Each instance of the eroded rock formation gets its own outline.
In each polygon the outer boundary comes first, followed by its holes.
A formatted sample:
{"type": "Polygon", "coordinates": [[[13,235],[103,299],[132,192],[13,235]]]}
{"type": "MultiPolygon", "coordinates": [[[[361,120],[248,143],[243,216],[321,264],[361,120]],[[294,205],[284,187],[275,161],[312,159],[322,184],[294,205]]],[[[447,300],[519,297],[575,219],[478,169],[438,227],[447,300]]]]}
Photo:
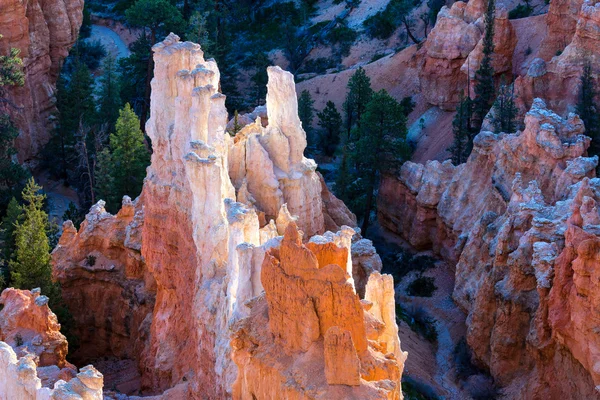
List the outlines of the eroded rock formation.
{"type": "Polygon", "coordinates": [[[584,66],[589,63],[595,81],[600,68],[600,4],[593,1],[562,1],[552,2],[547,19],[549,30],[548,35],[540,52],[540,57],[532,63],[526,75],[520,76],[515,83],[515,94],[518,106],[523,114],[537,97],[541,97],[547,102],[549,106],[558,112],[563,113],[575,111],[575,106],[578,102],[581,83],[580,79],[584,66]]]}
{"type": "Polygon", "coordinates": [[[17,48],[21,50],[20,56],[24,61],[25,86],[11,88],[8,93],[8,98],[16,107],[5,107],[14,119],[20,131],[16,144],[20,161],[25,161],[36,155],[50,138],[51,116],[55,110],[54,101],[55,85],[64,59],[77,38],[83,17],[83,0],[66,0],[34,1],[3,0],[0,4],[0,34],[4,36],[0,41],[0,53],[7,54],[10,48],[17,48]]]}
{"type": "MultiPolygon", "coordinates": [[[[450,8],[444,6],[438,14],[436,23],[419,54],[422,63],[419,74],[421,90],[428,103],[438,106],[444,110],[454,111],[460,100],[461,93],[467,95],[468,77],[470,73],[471,83],[474,84],[474,77],[483,56],[483,34],[485,26],[483,17],[487,3],[483,0],[472,0],[467,3],[460,1],[455,2],[450,8]]],[[[492,63],[495,73],[499,76],[503,75],[510,76],[512,68],[512,57],[517,41],[517,37],[504,9],[497,9],[495,16],[495,30],[494,41],[495,51],[492,58],[492,63]]]]}
{"type": "Polygon", "coordinates": [[[361,301],[356,293],[347,270],[348,249],[329,241],[311,241],[305,246],[295,224],[289,224],[279,249],[269,249],[264,259],[261,275],[265,293],[249,302],[250,316],[237,323],[232,341],[234,359],[239,369],[233,395],[237,399],[267,398],[328,399],[401,399],[400,379],[406,354],[401,352],[395,319],[393,281],[391,276],[371,275],[365,299],[361,301]],[[379,287],[371,292],[370,287],[379,287]]]}
{"type": "MultiPolygon", "coordinates": [[[[361,388],[366,380],[387,393],[385,398],[398,399],[401,393],[399,383],[405,356],[396,337],[389,336],[395,329],[393,290],[385,276],[371,283],[369,275],[381,270],[381,262],[370,241],[360,238],[353,229],[343,224],[355,225],[356,219],[344,205],[327,190],[313,162],[302,155],[307,141],[297,114],[297,103],[292,74],[270,67],[267,103],[268,126],[259,122],[246,125],[233,139],[227,132],[227,115],[224,96],[218,92],[220,73],[214,60],[205,60],[199,46],[172,35],[154,47],[155,75],[152,84],[151,116],[146,127],[153,144],[152,159],[141,196],[134,202],[125,197],[121,211],[115,217],[105,212],[102,201],[95,205],[77,233],[68,221],[58,247],[53,251],[54,275],[61,282],[85,343],[76,355],[86,360],[103,355],[134,359],[140,368],[143,393],[217,399],[234,397],[233,385],[241,367],[232,361],[231,327],[254,312],[245,305],[264,300],[263,285],[275,283],[261,272],[266,260],[282,252],[283,232],[299,226],[308,244],[299,245],[324,265],[336,270],[334,282],[341,287],[348,304],[335,308],[335,318],[356,322],[356,326],[342,326],[363,332],[352,338],[361,362],[361,388]],[[358,293],[379,293],[370,300],[376,319],[363,320],[363,306],[358,293]],[[93,303],[94,316],[77,310],[84,303],[93,303]],[[372,325],[377,334],[365,329],[372,325]]],[[[328,343],[330,361],[340,359],[350,349],[345,332],[331,332],[328,343]]],[[[315,398],[296,387],[290,389],[297,398],[315,398]]],[[[290,253],[287,262],[303,263],[302,254],[290,253]]],[[[324,391],[330,390],[323,372],[324,391]]],[[[315,268],[313,280],[317,279],[321,270],[315,268]]]]}
{"type": "Polygon", "coordinates": [[[486,366],[497,381],[512,398],[598,398],[596,388],[600,381],[595,362],[598,339],[592,322],[600,317],[594,308],[597,282],[593,269],[600,216],[596,204],[599,199],[600,180],[594,177],[598,158],[585,156],[591,139],[584,135],[583,122],[574,114],[564,119],[548,109],[543,101],[536,99],[526,116],[524,132],[497,135],[482,131],[475,139],[473,152],[466,163],[455,167],[447,163],[428,162],[425,166],[407,162],[398,180],[388,176],[381,186],[379,208],[380,221],[418,247],[430,247],[456,266],[455,300],[467,313],[467,339],[477,361],[486,366]],[[394,195],[399,209],[389,211],[394,202],[394,195]]]}
{"type": "Polygon", "coordinates": [[[84,367],[78,374],[75,367],[66,361],[68,346],[65,336],[60,333],[60,325],[55,314],[48,308],[48,298],[40,293],[39,289],[28,291],[9,288],[3,291],[0,298],[0,399],[8,399],[33,400],[79,398],[89,400],[102,400],[103,376],[91,366],[84,367]]]}

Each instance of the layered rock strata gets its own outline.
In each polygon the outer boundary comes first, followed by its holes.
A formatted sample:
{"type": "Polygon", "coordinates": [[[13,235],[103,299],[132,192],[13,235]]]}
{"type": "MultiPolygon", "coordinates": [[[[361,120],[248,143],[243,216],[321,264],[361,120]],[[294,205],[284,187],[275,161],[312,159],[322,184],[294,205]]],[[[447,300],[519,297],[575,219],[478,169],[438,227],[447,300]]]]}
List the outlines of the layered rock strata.
{"type": "MultiPolygon", "coordinates": [[[[142,376],[142,389],[146,393],[195,397],[218,399],[234,396],[233,387],[239,368],[232,360],[231,327],[253,312],[244,304],[253,302],[263,291],[262,267],[266,254],[278,251],[289,226],[299,226],[310,246],[327,243],[317,256],[325,264],[336,263],[345,278],[344,290],[360,305],[354,282],[360,292],[369,293],[369,285],[390,285],[385,279],[376,284],[368,282],[370,273],[381,269],[381,262],[370,241],[360,238],[346,223],[355,224],[355,218],[342,203],[328,191],[316,169],[316,164],[303,156],[306,138],[297,114],[297,103],[292,74],[270,67],[267,104],[268,124],[265,128],[260,122],[247,125],[233,138],[226,132],[227,116],[224,96],[218,92],[220,73],[214,60],[205,60],[199,46],[171,35],[154,47],[155,73],[152,83],[151,116],[145,128],[153,143],[152,163],[148,170],[142,194],[134,203],[127,197],[116,217],[106,213],[101,202],[94,206],[77,233],[68,221],[58,247],[53,251],[54,273],[63,286],[87,344],[78,354],[83,358],[92,358],[102,352],[108,355],[136,360],[142,376]],[[82,302],[94,302],[94,316],[84,315],[76,309],[82,302]],[[94,339],[100,342],[98,354],[94,353],[94,339]]],[[[388,346],[395,356],[384,363],[390,370],[389,398],[400,397],[399,382],[404,359],[397,341],[388,346]]],[[[394,331],[393,296],[382,288],[377,293],[385,293],[385,304],[373,306],[389,323],[384,332],[394,331]]],[[[348,349],[347,342],[340,339],[340,349],[333,343],[329,346],[333,355],[348,349]]],[[[341,317],[355,309],[337,308],[336,312],[341,317]]]]}
{"type": "Polygon", "coordinates": [[[13,118],[20,131],[16,144],[20,161],[26,161],[37,154],[50,137],[52,120],[51,116],[55,111],[54,99],[55,85],[64,59],[77,38],[83,17],[83,0],[67,0],[33,1],[3,0],[0,4],[0,36],[0,53],[5,56],[11,48],[18,48],[24,64],[25,86],[9,88],[8,98],[14,105],[5,108],[13,118]]]}
{"type": "Polygon", "coordinates": [[[548,109],[543,101],[536,99],[526,116],[524,132],[497,135],[482,131],[475,139],[473,152],[466,163],[455,167],[447,163],[405,164],[399,178],[388,177],[382,184],[378,206],[380,222],[418,247],[430,247],[447,260],[456,264],[456,281],[453,296],[458,305],[467,312],[467,340],[477,361],[486,367],[511,398],[597,398],[598,373],[594,363],[598,338],[592,323],[598,318],[593,292],[597,289],[592,266],[600,216],[596,204],[599,199],[600,180],[594,178],[598,157],[585,157],[591,139],[584,135],[583,123],[575,114],[564,119],[548,109]]]}
{"type": "Polygon", "coordinates": [[[48,298],[40,294],[39,288],[29,291],[9,288],[3,291],[0,300],[0,399],[10,399],[31,400],[76,398],[88,400],[102,400],[103,376],[91,366],[83,367],[78,374],[77,369],[66,361],[68,346],[65,336],[60,333],[60,325],[55,314],[48,308],[48,298]]]}

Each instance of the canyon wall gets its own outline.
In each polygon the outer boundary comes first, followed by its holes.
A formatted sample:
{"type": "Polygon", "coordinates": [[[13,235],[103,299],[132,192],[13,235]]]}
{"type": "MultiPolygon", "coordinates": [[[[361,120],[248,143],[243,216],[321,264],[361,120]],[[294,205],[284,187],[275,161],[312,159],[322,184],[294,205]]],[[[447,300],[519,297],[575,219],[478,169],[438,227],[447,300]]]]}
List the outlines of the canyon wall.
{"type": "MultiPolygon", "coordinates": [[[[102,200],[93,207],[78,231],[66,221],[60,241],[53,253],[54,277],[59,281],[83,341],[73,358],[88,362],[103,356],[134,359],[140,369],[143,393],[205,398],[251,398],[252,389],[245,390],[239,382],[248,365],[239,363],[235,351],[247,352],[231,342],[232,328],[245,320],[250,329],[267,328],[250,316],[256,311],[251,305],[261,301],[265,285],[276,285],[283,277],[262,274],[262,267],[281,252],[286,230],[304,238],[308,250],[290,254],[285,262],[302,264],[305,257],[317,258],[320,266],[336,272],[322,279],[340,286],[349,307],[331,307],[330,300],[321,299],[324,318],[335,312],[331,325],[340,328],[328,341],[326,353],[322,337],[309,336],[318,343],[312,353],[331,354],[342,381],[324,379],[332,373],[324,363],[314,365],[321,370],[320,391],[335,393],[346,383],[338,355],[348,355],[360,369],[360,376],[353,375],[357,393],[375,393],[372,398],[401,398],[400,379],[405,357],[397,337],[391,277],[377,275],[382,263],[371,242],[360,237],[353,228],[357,220],[344,204],[329,192],[313,161],[303,156],[307,138],[297,115],[297,103],[293,75],[276,67],[268,69],[269,82],[266,108],[269,124],[249,123],[233,138],[226,132],[227,120],[224,96],[218,92],[220,73],[214,60],[205,60],[201,48],[172,34],[154,47],[155,73],[152,83],[151,116],[146,127],[154,148],[141,196],[133,202],[126,196],[117,216],[106,213],[102,200]],[[365,334],[353,354],[343,321],[354,321],[365,334]]],[[[265,385],[294,371],[282,365],[281,370],[271,367],[255,384],[265,385]]],[[[288,387],[291,398],[313,398],[312,387],[299,383],[288,387]]],[[[265,355],[277,347],[269,334],[263,334],[265,355]]],[[[285,358],[297,367],[304,353],[295,351],[285,358]]],[[[314,277],[306,285],[318,278],[321,269],[312,264],[314,277]]],[[[301,301],[319,302],[316,292],[301,301]]],[[[298,296],[303,297],[304,285],[299,283],[298,296]]],[[[242,334],[237,328],[235,344],[242,334]]],[[[289,314],[297,312],[291,304],[289,314]]]]}
{"type": "Polygon", "coordinates": [[[466,163],[455,167],[448,163],[429,162],[425,165],[406,162],[399,177],[386,177],[381,187],[378,207],[380,223],[419,248],[431,248],[457,267],[453,299],[467,314],[467,340],[477,362],[486,367],[510,398],[556,398],[575,399],[600,397],[595,389],[600,382],[597,368],[592,360],[597,358],[598,339],[593,322],[600,317],[594,307],[598,285],[593,267],[600,217],[596,204],[600,197],[600,180],[594,177],[598,157],[585,157],[591,139],[585,136],[583,122],[573,113],[565,120],[549,109],[542,100],[536,99],[525,118],[525,129],[521,132],[497,135],[483,131],[475,138],[473,152],[466,163]]]}
{"type": "Polygon", "coordinates": [[[9,88],[7,97],[15,106],[2,105],[6,111],[11,115],[20,131],[16,144],[20,161],[25,161],[36,155],[50,138],[52,123],[51,115],[56,111],[54,103],[55,85],[64,59],[77,38],[83,17],[84,0],[60,0],[38,1],[1,0],[0,5],[0,42],[0,53],[5,56],[12,47],[21,50],[20,57],[24,60],[25,86],[9,88]]]}

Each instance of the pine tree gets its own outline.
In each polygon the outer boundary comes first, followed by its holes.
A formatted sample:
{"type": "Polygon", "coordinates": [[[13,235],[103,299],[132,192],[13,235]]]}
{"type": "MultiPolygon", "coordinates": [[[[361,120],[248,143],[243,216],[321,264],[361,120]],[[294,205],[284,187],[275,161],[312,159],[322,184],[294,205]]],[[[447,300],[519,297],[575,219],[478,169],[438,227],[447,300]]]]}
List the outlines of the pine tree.
{"type": "Polygon", "coordinates": [[[98,154],[94,172],[96,183],[95,187],[96,199],[105,201],[107,209],[111,212],[116,212],[119,206],[118,199],[114,192],[114,179],[112,175],[112,165],[113,167],[112,158],[109,149],[105,148],[98,154]]]}
{"type": "Polygon", "coordinates": [[[484,18],[485,26],[485,30],[483,42],[483,56],[479,68],[476,72],[475,77],[477,81],[475,88],[475,96],[473,100],[473,127],[476,131],[480,130],[484,119],[493,104],[495,95],[494,72],[492,64],[492,55],[494,51],[494,28],[495,6],[495,0],[488,0],[487,10],[484,18]]]}
{"type": "Polygon", "coordinates": [[[8,116],[9,115],[0,115],[0,215],[3,213],[12,197],[18,197],[29,174],[19,163],[13,159],[17,152],[14,146],[14,140],[18,135],[18,131],[8,116]]]}
{"type": "Polygon", "coordinates": [[[472,100],[468,97],[461,93],[461,96],[452,125],[453,125],[453,134],[454,136],[453,143],[449,149],[453,164],[458,165],[466,161],[472,149],[472,143],[474,136],[474,131],[471,126],[472,110],[472,100]]]}
{"type": "Polygon", "coordinates": [[[15,251],[15,235],[14,235],[16,224],[20,219],[23,213],[21,207],[15,197],[13,197],[8,204],[6,213],[0,225],[0,232],[3,245],[3,264],[0,275],[0,290],[4,288],[3,284],[7,287],[10,283],[10,272],[8,268],[8,262],[13,259],[13,255],[15,251]]]}
{"type": "Polygon", "coordinates": [[[589,61],[584,64],[583,72],[580,78],[581,85],[579,91],[579,99],[576,107],[576,111],[584,123],[586,130],[586,135],[592,139],[588,152],[589,156],[600,155],[600,117],[598,113],[600,110],[597,105],[595,100],[597,95],[593,78],[591,63],[589,61]]]}
{"type": "Polygon", "coordinates": [[[41,189],[31,177],[23,192],[22,196],[24,201],[22,221],[18,221],[15,225],[15,246],[14,259],[9,262],[9,266],[14,287],[22,289],[31,289],[40,287],[45,294],[54,293],[55,289],[51,279],[50,248],[46,231],[48,227],[48,216],[43,209],[44,195],[39,193],[41,189]]]}
{"type": "Polygon", "coordinates": [[[308,141],[311,146],[316,144],[312,134],[312,125],[314,114],[314,101],[309,91],[307,90],[303,90],[299,98],[298,103],[298,114],[300,119],[302,123],[303,128],[306,132],[308,141]]]}
{"type": "Polygon", "coordinates": [[[325,108],[317,114],[319,120],[318,124],[322,129],[319,139],[319,146],[320,148],[326,156],[333,156],[340,141],[340,135],[342,124],[342,118],[340,114],[337,110],[334,103],[332,101],[328,101],[325,108]]]}
{"type": "Polygon", "coordinates": [[[348,92],[343,107],[345,114],[346,122],[347,139],[350,139],[352,129],[355,125],[360,127],[362,117],[365,112],[367,104],[370,100],[373,94],[373,91],[371,87],[370,79],[363,68],[360,66],[350,79],[347,85],[348,92]]]}
{"type": "Polygon", "coordinates": [[[124,108],[120,111],[116,124],[116,133],[110,135],[111,158],[112,162],[111,174],[114,178],[113,191],[120,199],[124,194],[134,198],[140,194],[146,173],[146,168],[150,161],[149,154],[144,145],[143,136],[138,118],[131,108],[127,103],[124,108]]]}
{"type": "Polygon", "coordinates": [[[234,112],[233,125],[231,129],[227,132],[231,135],[229,136],[235,137],[237,134],[242,128],[242,126],[239,122],[239,117],[238,110],[235,110],[234,112]]]}
{"type": "MultiPolygon", "coordinates": [[[[83,63],[77,63],[75,70],[68,84],[62,76],[58,83],[57,107],[59,111],[58,127],[50,145],[51,149],[56,151],[59,155],[60,161],[60,173],[63,178],[67,178],[71,166],[77,164],[73,161],[77,157],[75,149],[76,134],[82,126],[89,126],[96,122],[96,110],[93,93],[94,81],[87,66],[83,63]]],[[[49,166],[57,165],[54,159],[49,159],[49,166]]],[[[53,158],[57,156],[51,150],[48,155],[53,158]]]]}
{"type": "MultiPolygon", "coordinates": [[[[170,32],[185,31],[185,22],[181,14],[175,5],[171,4],[168,0],[137,0],[134,5],[127,10],[125,14],[127,22],[134,27],[141,28],[147,37],[150,48],[170,32]]],[[[141,111],[141,121],[144,125],[148,117],[151,87],[150,84],[153,76],[154,64],[153,58],[148,53],[144,86],[144,96],[141,111]]]]}
{"type": "Polygon", "coordinates": [[[369,226],[371,212],[374,206],[375,193],[380,175],[387,172],[397,172],[402,163],[410,157],[411,150],[406,141],[407,130],[406,125],[406,118],[402,106],[384,90],[373,94],[371,99],[365,108],[363,119],[360,129],[360,136],[352,155],[352,159],[356,166],[356,177],[362,187],[362,191],[365,195],[364,203],[361,208],[357,210],[363,219],[362,228],[362,234],[365,235],[369,226]]]}
{"type": "Polygon", "coordinates": [[[502,84],[498,92],[493,108],[493,123],[496,134],[497,133],[503,132],[508,133],[516,132],[516,118],[518,111],[514,99],[514,86],[502,84]]]}
{"type": "Polygon", "coordinates": [[[119,115],[119,111],[122,106],[120,95],[119,80],[117,72],[117,66],[115,58],[110,54],[103,60],[103,75],[99,80],[100,86],[98,95],[99,109],[99,115],[103,122],[107,124],[108,131],[114,131],[116,121],[119,115]]]}

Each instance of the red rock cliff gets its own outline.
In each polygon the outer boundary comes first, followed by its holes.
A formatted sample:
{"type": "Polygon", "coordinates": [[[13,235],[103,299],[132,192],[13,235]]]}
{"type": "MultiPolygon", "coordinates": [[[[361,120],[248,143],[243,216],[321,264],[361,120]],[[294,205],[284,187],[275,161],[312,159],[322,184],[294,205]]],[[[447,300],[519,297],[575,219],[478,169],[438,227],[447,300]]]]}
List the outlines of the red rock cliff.
{"type": "Polygon", "coordinates": [[[10,48],[19,48],[24,62],[25,86],[10,89],[9,98],[19,109],[8,108],[20,131],[16,144],[20,161],[25,161],[36,155],[49,139],[52,120],[49,118],[55,110],[54,101],[55,85],[64,59],[68,54],[70,48],[76,41],[83,18],[83,0],[59,0],[37,1],[0,0],[0,34],[4,36],[0,41],[0,52],[5,55],[10,48]]]}

